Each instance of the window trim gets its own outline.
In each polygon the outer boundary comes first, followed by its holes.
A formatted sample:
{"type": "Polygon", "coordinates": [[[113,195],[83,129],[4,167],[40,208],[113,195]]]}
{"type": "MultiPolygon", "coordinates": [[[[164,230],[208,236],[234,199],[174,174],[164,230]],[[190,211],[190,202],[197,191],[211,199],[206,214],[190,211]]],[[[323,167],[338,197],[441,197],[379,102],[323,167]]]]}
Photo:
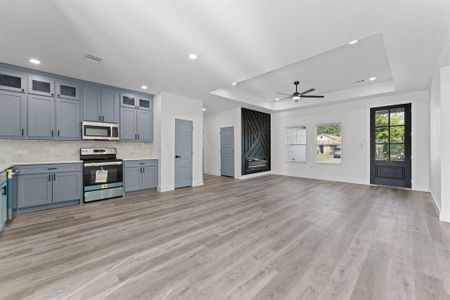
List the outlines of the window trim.
{"type": "Polygon", "coordinates": [[[314,163],[324,165],[338,165],[338,166],[343,164],[343,159],[342,155],[343,147],[343,123],[341,122],[329,122],[325,123],[315,124],[314,139],[314,163]],[[329,162],[325,161],[317,161],[317,148],[318,144],[317,143],[318,127],[322,126],[326,126],[329,125],[338,125],[340,126],[340,130],[341,144],[340,142],[341,150],[341,155],[340,162],[338,163],[329,162]]]}
{"type": "Polygon", "coordinates": [[[285,153],[284,157],[286,162],[293,163],[307,163],[308,161],[308,127],[304,125],[298,125],[296,126],[291,126],[285,127],[285,153]],[[292,144],[288,143],[288,135],[287,133],[289,129],[293,129],[293,128],[297,129],[301,129],[301,128],[305,130],[305,143],[303,144],[296,144],[298,143],[292,144]],[[305,160],[289,160],[288,157],[288,150],[289,146],[298,146],[296,145],[300,145],[305,147],[305,160]]]}

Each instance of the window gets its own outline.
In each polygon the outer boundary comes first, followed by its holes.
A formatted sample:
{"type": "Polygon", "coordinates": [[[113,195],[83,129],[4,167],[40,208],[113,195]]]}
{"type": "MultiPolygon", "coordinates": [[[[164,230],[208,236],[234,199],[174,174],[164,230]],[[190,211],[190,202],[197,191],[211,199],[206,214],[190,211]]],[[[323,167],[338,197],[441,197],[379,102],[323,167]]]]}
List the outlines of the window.
{"type": "Polygon", "coordinates": [[[330,124],[318,125],[316,128],[316,162],[323,163],[340,164],[341,162],[342,151],[341,146],[341,124],[337,123],[335,124],[330,124]]]}
{"type": "Polygon", "coordinates": [[[306,162],[306,127],[302,126],[297,127],[291,127],[286,129],[287,159],[286,157],[287,161],[298,162],[306,162]]]}
{"type": "Polygon", "coordinates": [[[391,108],[393,109],[380,110],[375,112],[375,160],[405,161],[405,113],[404,108],[391,108]]]}

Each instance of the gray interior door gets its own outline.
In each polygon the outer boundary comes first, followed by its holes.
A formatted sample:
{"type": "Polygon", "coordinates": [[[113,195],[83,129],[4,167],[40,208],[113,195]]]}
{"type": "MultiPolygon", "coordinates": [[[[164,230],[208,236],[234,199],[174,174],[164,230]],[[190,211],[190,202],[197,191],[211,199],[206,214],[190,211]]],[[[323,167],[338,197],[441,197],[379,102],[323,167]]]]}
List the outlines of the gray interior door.
{"type": "Polygon", "coordinates": [[[220,128],[221,158],[221,176],[227,176],[234,177],[234,127],[227,127],[225,128],[220,128]]]}
{"type": "Polygon", "coordinates": [[[372,108],[371,112],[371,184],[384,185],[411,188],[411,104],[372,108]]]}
{"type": "Polygon", "coordinates": [[[175,122],[175,188],[185,187],[192,186],[192,152],[193,150],[192,146],[193,142],[193,125],[192,121],[184,120],[180,120],[176,119],[175,122]]]}

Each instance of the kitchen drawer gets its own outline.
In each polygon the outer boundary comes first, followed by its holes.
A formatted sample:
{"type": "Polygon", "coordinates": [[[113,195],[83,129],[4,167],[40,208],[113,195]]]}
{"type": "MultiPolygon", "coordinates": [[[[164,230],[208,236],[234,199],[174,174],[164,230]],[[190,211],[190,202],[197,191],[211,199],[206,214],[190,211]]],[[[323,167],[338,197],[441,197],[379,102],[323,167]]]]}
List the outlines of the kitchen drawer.
{"type": "Polygon", "coordinates": [[[124,162],[125,168],[134,167],[141,167],[154,166],[158,166],[158,160],[156,159],[150,159],[146,160],[125,160],[124,162]]]}
{"type": "Polygon", "coordinates": [[[72,164],[43,164],[29,165],[25,165],[17,166],[14,168],[16,175],[25,175],[34,174],[47,173],[70,172],[82,172],[82,163],[74,163],[72,164]]]}

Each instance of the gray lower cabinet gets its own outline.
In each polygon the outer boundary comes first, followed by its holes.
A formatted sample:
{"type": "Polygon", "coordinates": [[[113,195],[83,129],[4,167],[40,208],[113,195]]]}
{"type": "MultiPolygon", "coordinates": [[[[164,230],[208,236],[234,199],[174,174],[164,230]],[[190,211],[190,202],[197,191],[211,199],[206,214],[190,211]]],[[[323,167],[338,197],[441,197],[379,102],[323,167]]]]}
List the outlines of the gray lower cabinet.
{"type": "Polygon", "coordinates": [[[76,199],[81,199],[82,195],[81,194],[81,188],[82,184],[81,180],[82,180],[80,172],[63,172],[61,173],[56,173],[52,174],[53,184],[53,203],[70,201],[76,199]]]}
{"type": "Polygon", "coordinates": [[[17,198],[15,208],[19,211],[27,211],[69,204],[74,204],[81,203],[82,199],[82,164],[54,164],[52,165],[33,165],[21,166],[16,168],[15,184],[16,188],[15,197],[17,198]]]}
{"type": "Polygon", "coordinates": [[[126,141],[151,142],[153,141],[153,115],[152,111],[145,110],[138,108],[121,107],[121,130],[120,139],[126,141]]]}
{"type": "Polygon", "coordinates": [[[119,94],[112,90],[103,89],[95,87],[84,87],[83,98],[83,120],[88,121],[94,121],[115,123],[119,123],[119,94]]]}
{"type": "Polygon", "coordinates": [[[24,137],[26,133],[25,131],[26,127],[26,113],[27,97],[25,93],[19,92],[15,92],[0,90],[0,137],[11,138],[24,137]]]}
{"type": "Polygon", "coordinates": [[[52,203],[52,181],[51,174],[31,174],[29,175],[23,175],[19,176],[18,181],[18,208],[32,207],[35,206],[47,205],[52,203]]]}
{"type": "Polygon", "coordinates": [[[158,161],[154,159],[149,160],[137,160],[125,161],[125,191],[128,192],[136,191],[140,190],[157,188],[158,184],[158,161]]]}
{"type": "Polygon", "coordinates": [[[142,168],[140,167],[126,167],[125,170],[125,191],[128,192],[140,190],[142,189],[142,171],[141,173],[142,168]]]}

